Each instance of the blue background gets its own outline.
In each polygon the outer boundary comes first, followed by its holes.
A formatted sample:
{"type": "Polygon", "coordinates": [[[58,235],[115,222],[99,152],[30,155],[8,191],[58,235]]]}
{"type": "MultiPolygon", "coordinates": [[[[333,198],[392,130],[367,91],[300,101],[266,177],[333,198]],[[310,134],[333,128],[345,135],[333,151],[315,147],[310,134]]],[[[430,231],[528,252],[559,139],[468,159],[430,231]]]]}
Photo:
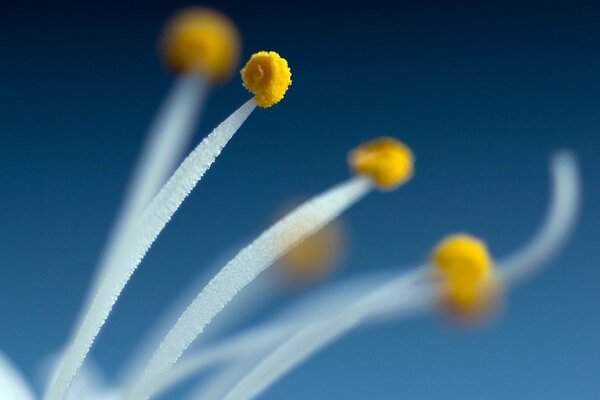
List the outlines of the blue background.
{"type": "MultiPolygon", "coordinates": [[[[540,276],[512,293],[506,314],[492,324],[476,330],[455,328],[433,316],[361,329],[317,355],[270,390],[266,399],[460,398],[465,399],[596,399],[600,391],[600,276],[598,247],[600,210],[600,2],[398,2],[392,6],[371,1],[360,4],[229,2],[215,5],[236,20],[244,39],[244,60],[257,49],[277,50],[290,61],[294,83],[284,101],[272,109],[256,111],[169,225],[126,290],[93,351],[93,357],[111,379],[161,309],[216,257],[267,227],[277,209],[292,196],[315,194],[347,177],[346,152],[361,142],[380,135],[398,136],[413,148],[417,158],[415,179],[397,192],[371,195],[344,215],[351,232],[351,245],[341,277],[420,263],[436,241],[449,232],[469,231],[486,239],[495,255],[503,256],[532,235],[544,213],[548,194],[548,158],[556,149],[571,148],[580,156],[585,194],[580,222],[566,250],[540,276]]],[[[73,324],[150,119],[173,80],[157,60],[156,41],[166,17],[188,3],[110,1],[69,4],[61,2],[2,6],[0,27],[0,346],[28,376],[33,376],[40,361],[63,344],[73,324]]],[[[196,141],[249,97],[237,77],[211,94],[196,141]]]]}

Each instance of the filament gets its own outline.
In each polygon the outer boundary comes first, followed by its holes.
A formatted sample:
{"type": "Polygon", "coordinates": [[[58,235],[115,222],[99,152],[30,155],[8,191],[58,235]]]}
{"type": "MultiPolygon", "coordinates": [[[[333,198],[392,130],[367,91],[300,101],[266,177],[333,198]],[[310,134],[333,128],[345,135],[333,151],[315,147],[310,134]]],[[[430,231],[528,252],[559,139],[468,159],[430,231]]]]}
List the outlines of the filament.
{"type": "Polygon", "coordinates": [[[501,278],[508,284],[512,285],[526,279],[537,271],[562,248],[574,227],[579,211],[581,192],[581,185],[577,161],[574,155],[568,152],[560,152],[554,156],[551,163],[552,181],[552,188],[551,199],[545,219],[538,231],[524,247],[502,261],[498,267],[501,278]]]}
{"type": "Polygon", "coordinates": [[[149,362],[145,370],[132,392],[132,398],[148,399],[148,395],[143,394],[150,382],[170,369],[188,347],[212,320],[231,300],[237,293],[247,285],[288,249],[325,225],[368,193],[374,187],[368,179],[360,177],[354,177],[343,183],[308,201],[261,234],[256,240],[237,254],[206,286],[184,312],[166,336],[149,362]]]}
{"type": "Polygon", "coordinates": [[[409,315],[415,312],[427,309],[433,304],[433,292],[414,286],[424,275],[424,269],[417,269],[396,279],[369,293],[351,305],[343,312],[335,316],[310,323],[292,336],[268,355],[245,376],[236,383],[232,381],[232,388],[223,399],[228,400],[249,399],[254,398],[263,392],[281,377],[310,356],[358,326],[372,317],[388,313],[393,308],[396,316],[409,315]]]}
{"type": "Polygon", "coordinates": [[[46,393],[45,400],[61,400],[64,396],[83,361],[124,287],[159,234],[185,199],[210,167],[227,143],[255,108],[256,104],[255,99],[250,99],[224,121],[195,148],[179,167],[153,200],[132,229],[131,238],[135,238],[124,248],[116,251],[115,267],[107,269],[90,304],[74,337],[69,344],[59,368],[46,393]]]}
{"type": "MultiPolygon", "coordinates": [[[[354,302],[357,296],[370,291],[396,276],[388,273],[378,273],[339,284],[305,298],[297,305],[287,310],[284,316],[272,322],[236,336],[226,341],[195,352],[179,360],[171,370],[151,381],[142,395],[153,396],[159,395],[168,389],[216,364],[253,355],[270,349],[304,325],[310,321],[326,318],[343,310],[350,304],[354,302]]],[[[193,398],[205,398],[199,395],[193,398]]],[[[129,399],[140,399],[133,396],[129,399]]]]}

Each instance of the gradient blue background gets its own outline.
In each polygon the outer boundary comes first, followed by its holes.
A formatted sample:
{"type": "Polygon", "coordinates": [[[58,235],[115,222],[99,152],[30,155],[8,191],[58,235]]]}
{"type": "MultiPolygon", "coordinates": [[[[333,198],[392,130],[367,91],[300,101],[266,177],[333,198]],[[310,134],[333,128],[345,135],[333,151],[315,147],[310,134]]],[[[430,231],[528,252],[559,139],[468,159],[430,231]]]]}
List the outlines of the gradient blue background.
{"type": "MultiPolygon", "coordinates": [[[[548,158],[558,148],[572,148],[580,158],[585,192],[581,221],[567,248],[542,275],[511,294],[508,312],[490,326],[474,331],[451,328],[434,316],[358,330],[310,360],[269,391],[265,399],[394,399],[398,398],[527,399],[596,399],[600,393],[600,277],[598,239],[600,235],[600,2],[399,2],[391,7],[371,1],[360,4],[229,2],[214,5],[229,14],[239,26],[244,38],[244,60],[255,50],[274,49],[289,59],[295,81],[284,101],[272,109],[255,112],[162,235],[125,292],[92,354],[110,379],[160,310],[217,256],[266,227],[280,204],[294,195],[317,193],[348,176],[345,153],[358,143],[379,135],[395,135],[409,144],[417,154],[416,177],[398,192],[371,195],[344,216],[352,232],[351,248],[341,276],[411,265],[423,260],[433,244],[447,233],[463,229],[485,238],[498,257],[511,251],[532,234],[545,211],[548,192],[548,158]]],[[[40,361],[63,344],[70,331],[149,122],[173,80],[157,59],[156,41],[166,17],[188,2],[121,2],[110,0],[69,5],[62,1],[33,5],[2,5],[0,27],[0,347],[31,377],[40,361]]],[[[211,95],[195,142],[249,97],[237,76],[211,95]]]]}

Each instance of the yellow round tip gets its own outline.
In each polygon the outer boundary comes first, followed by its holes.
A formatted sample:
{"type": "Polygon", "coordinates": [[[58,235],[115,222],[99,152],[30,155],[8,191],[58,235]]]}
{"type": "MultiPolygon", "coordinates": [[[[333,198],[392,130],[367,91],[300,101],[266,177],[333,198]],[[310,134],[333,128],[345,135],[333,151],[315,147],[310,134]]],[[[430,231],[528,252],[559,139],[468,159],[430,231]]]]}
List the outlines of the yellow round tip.
{"type": "Polygon", "coordinates": [[[289,250],[286,254],[281,257],[279,261],[280,266],[286,280],[295,284],[301,284],[314,282],[329,276],[334,270],[339,263],[342,256],[345,245],[345,237],[346,233],[343,224],[339,221],[333,221],[289,250]]]}
{"type": "Polygon", "coordinates": [[[277,53],[272,51],[261,51],[252,55],[250,59],[241,71],[242,78],[244,87],[254,94],[258,106],[265,108],[270,107],[282,100],[288,88],[291,84],[291,71],[286,60],[277,53]]]}
{"type": "Polygon", "coordinates": [[[460,317],[476,317],[486,314],[498,297],[499,289],[499,283],[494,272],[492,259],[484,242],[472,236],[464,234],[457,234],[444,239],[436,248],[432,255],[433,263],[444,279],[445,285],[443,300],[445,308],[454,315],[460,317]]]}
{"type": "Polygon", "coordinates": [[[186,73],[195,72],[214,83],[222,82],[231,76],[238,64],[241,50],[241,42],[239,32],[230,19],[221,13],[209,8],[196,7],[183,10],[174,16],[168,23],[163,34],[161,46],[164,59],[169,68],[176,73],[186,73]]]}
{"type": "MultiPolygon", "coordinates": [[[[334,273],[344,257],[347,241],[348,231],[346,225],[341,218],[337,218],[326,225],[291,248],[278,259],[277,275],[285,284],[296,287],[301,287],[315,283],[328,277],[334,273]]],[[[306,200],[302,195],[285,203],[277,213],[277,220],[288,214],[306,200]]],[[[298,227],[293,225],[281,238],[282,242],[290,235],[294,235],[298,227]]]]}
{"type": "Polygon", "coordinates": [[[414,163],[414,157],[412,151],[403,143],[393,138],[383,137],[364,144],[353,150],[349,155],[349,163],[354,172],[357,174],[369,176],[381,189],[393,189],[401,185],[410,179],[413,175],[414,163]]]}
{"type": "Polygon", "coordinates": [[[486,244],[482,241],[470,235],[464,234],[456,234],[443,239],[433,252],[433,261],[437,268],[442,271],[451,273],[456,270],[469,279],[480,279],[490,275],[492,268],[492,262],[486,244]]]}

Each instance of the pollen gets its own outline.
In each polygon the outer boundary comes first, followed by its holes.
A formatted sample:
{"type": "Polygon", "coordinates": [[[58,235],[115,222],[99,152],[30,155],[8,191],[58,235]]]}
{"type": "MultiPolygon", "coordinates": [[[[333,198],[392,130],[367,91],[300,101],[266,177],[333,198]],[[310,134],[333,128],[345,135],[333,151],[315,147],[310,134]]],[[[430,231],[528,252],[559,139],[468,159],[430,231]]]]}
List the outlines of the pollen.
{"type": "Polygon", "coordinates": [[[350,166],[356,174],[365,175],[371,178],[381,189],[388,190],[394,189],[409,180],[413,176],[414,162],[414,157],[412,151],[403,143],[393,138],[385,137],[364,144],[353,150],[349,155],[349,162],[350,166]]]}
{"type": "Polygon", "coordinates": [[[264,109],[272,106],[282,100],[291,83],[291,71],[286,60],[277,53],[272,51],[261,51],[252,55],[250,59],[241,71],[242,78],[244,87],[254,94],[257,104],[264,109]]]}
{"type": "Polygon", "coordinates": [[[444,239],[433,252],[432,261],[444,280],[443,307],[455,316],[470,318],[485,315],[496,302],[499,292],[499,286],[494,269],[492,259],[484,242],[472,236],[464,234],[457,234],[444,239]]]}
{"type": "Polygon", "coordinates": [[[167,25],[163,35],[161,44],[163,57],[169,68],[176,73],[197,73],[214,83],[222,82],[231,76],[238,64],[241,50],[241,42],[238,30],[228,17],[210,8],[195,7],[184,10],[175,15],[167,25]]]}

